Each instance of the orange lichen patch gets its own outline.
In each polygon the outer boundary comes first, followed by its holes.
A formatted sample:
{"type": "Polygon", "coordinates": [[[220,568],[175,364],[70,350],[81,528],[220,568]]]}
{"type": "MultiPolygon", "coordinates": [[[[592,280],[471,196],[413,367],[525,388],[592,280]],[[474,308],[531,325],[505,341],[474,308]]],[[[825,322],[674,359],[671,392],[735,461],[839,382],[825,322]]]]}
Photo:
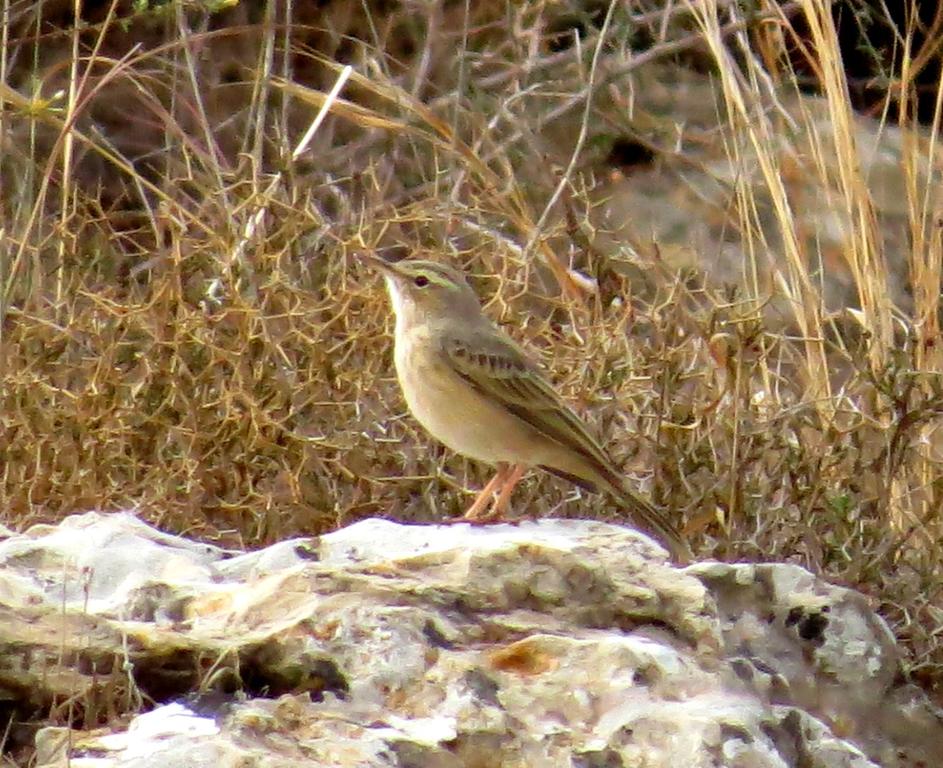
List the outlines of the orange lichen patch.
{"type": "Polygon", "coordinates": [[[529,638],[493,652],[489,655],[488,659],[493,668],[500,671],[526,676],[538,675],[555,669],[560,665],[557,657],[548,652],[544,644],[538,639],[529,638]]]}
{"type": "Polygon", "coordinates": [[[341,625],[341,621],[334,619],[329,621],[325,621],[309,627],[309,633],[318,640],[325,641],[333,639],[341,625]]]}

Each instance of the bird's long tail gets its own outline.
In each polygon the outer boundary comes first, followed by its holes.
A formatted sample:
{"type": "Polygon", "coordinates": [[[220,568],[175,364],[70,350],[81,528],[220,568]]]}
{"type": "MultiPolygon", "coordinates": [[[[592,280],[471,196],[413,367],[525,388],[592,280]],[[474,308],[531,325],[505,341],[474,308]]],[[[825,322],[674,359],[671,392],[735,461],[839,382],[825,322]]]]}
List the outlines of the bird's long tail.
{"type": "Polygon", "coordinates": [[[670,552],[674,560],[683,564],[689,563],[693,557],[689,546],[676,526],[651,504],[640,497],[622,482],[610,489],[610,493],[631,515],[634,521],[638,523],[644,530],[657,538],[670,552]]]}
{"type": "Polygon", "coordinates": [[[683,564],[691,562],[693,556],[689,546],[676,526],[661,512],[634,492],[615,468],[593,460],[579,476],[554,467],[542,466],[542,469],[569,480],[592,491],[606,491],[630,514],[634,522],[647,533],[653,536],[667,548],[676,562],[683,564]],[[586,475],[593,476],[591,481],[586,475]]]}

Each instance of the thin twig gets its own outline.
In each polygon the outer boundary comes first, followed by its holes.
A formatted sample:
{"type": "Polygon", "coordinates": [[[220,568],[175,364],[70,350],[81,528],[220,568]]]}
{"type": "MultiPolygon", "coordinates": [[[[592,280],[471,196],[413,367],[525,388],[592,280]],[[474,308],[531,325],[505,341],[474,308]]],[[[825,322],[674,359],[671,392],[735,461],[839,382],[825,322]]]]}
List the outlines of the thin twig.
{"type": "MultiPolygon", "coordinates": [[[[229,256],[227,263],[229,269],[235,262],[241,262],[248,246],[251,242],[268,209],[268,205],[283,176],[283,171],[275,174],[262,195],[262,200],[256,212],[247,220],[242,237],[229,256]]],[[[353,71],[352,66],[348,65],[341,70],[332,89],[327,96],[317,115],[292,153],[291,159],[294,163],[307,148],[319,128],[323,122],[353,71]]]]}
{"type": "Polygon", "coordinates": [[[592,98],[595,91],[594,87],[601,53],[614,12],[617,4],[616,0],[611,0],[602,26],[599,33],[591,64],[587,86],[585,90],[586,96],[583,116],[580,126],[580,131],[569,162],[554,191],[533,228],[528,241],[523,250],[524,256],[528,255],[542,232],[550,213],[569,181],[582,151],[588,132],[588,126],[592,105],[592,98]]]}

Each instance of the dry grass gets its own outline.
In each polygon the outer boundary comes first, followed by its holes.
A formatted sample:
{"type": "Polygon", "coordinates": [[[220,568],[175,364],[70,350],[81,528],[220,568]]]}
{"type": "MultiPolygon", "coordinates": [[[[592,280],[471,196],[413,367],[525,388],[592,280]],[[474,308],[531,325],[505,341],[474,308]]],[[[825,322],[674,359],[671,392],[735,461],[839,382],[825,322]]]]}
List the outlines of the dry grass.
{"type": "MultiPolygon", "coordinates": [[[[328,3],[317,18],[286,17],[278,4],[201,10],[175,3],[138,11],[117,3],[77,33],[64,6],[42,1],[18,7],[2,30],[0,141],[0,372],[0,506],[3,522],[18,528],[85,509],[135,508],[165,529],[244,546],[329,530],[370,514],[427,521],[458,513],[486,472],[436,447],[405,414],[389,365],[389,319],[381,286],[353,258],[360,250],[402,246],[465,266],[476,275],[494,317],[530,346],[655,502],[676,512],[702,556],[794,561],[869,593],[905,643],[912,673],[933,691],[941,684],[940,438],[939,209],[925,168],[937,149],[901,119],[911,227],[908,253],[885,254],[868,180],[862,172],[834,30],[820,3],[804,0],[758,21],[732,6],[697,0],[665,11],[615,5],[481,3],[407,11],[351,2],[328,3]],[[669,267],[656,242],[603,250],[593,212],[604,147],[620,136],[642,137],[664,156],[680,155],[657,116],[613,108],[609,95],[650,62],[687,52],[713,73],[730,176],[725,224],[748,255],[737,290],[669,267]],[[801,189],[824,189],[848,236],[836,259],[851,275],[857,302],[848,310],[825,305],[823,263],[795,214],[801,189]],[[796,56],[819,81],[827,116],[782,104],[796,95],[796,56]],[[800,130],[812,137],[806,164],[797,170],[782,138],[800,130]],[[296,143],[325,103],[331,108],[305,153],[293,160],[296,143]],[[327,96],[343,70],[337,60],[355,65],[339,99],[327,96]],[[895,306],[891,286],[908,280],[913,306],[895,306]],[[631,29],[644,31],[648,48],[628,57],[631,29]],[[765,311],[774,302],[785,309],[785,322],[765,311]],[[802,19],[808,35],[794,36],[794,20],[802,19]]],[[[616,512],[550,478],[527,480],[515,504],[534,514],[612,517],[616,512]]],[[[908,74],[927,54],[904,47],[896,94],[905,107],[914,89],[908,74]]]]}

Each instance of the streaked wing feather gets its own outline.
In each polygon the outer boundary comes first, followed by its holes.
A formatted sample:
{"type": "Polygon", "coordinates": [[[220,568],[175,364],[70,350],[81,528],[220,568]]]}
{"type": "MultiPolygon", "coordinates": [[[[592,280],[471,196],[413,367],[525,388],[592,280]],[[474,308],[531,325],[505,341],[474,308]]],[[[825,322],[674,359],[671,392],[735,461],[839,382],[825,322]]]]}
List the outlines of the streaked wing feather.
{"type": "Polygon", "coordinates": [[[455,335],[444,340],[444,350],[453,369],[480,392],[502,405],[523,421],[561,445],[567,447],[604,466],[608,465],[609,461],[582,421],[558,395],[540,372],[511,341],[485,332],[466,331],[464,335],[455,335]]]}

